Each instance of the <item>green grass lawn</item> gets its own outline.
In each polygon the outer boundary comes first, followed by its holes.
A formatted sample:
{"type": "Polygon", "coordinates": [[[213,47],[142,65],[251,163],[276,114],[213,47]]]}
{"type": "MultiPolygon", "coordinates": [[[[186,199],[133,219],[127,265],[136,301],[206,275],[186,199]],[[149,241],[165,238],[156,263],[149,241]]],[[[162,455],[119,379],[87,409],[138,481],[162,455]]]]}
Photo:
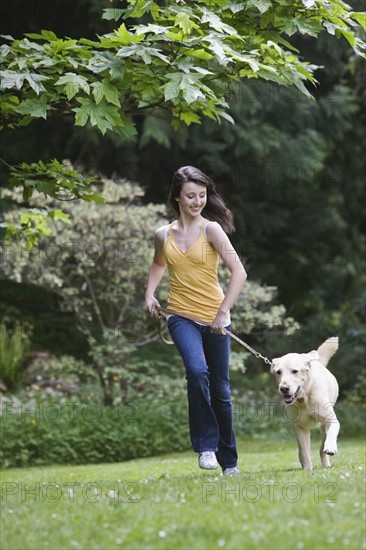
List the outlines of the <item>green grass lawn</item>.
{"type": "Polygon", "coordinates": [[[296,441],[239,441],[241,476],[234,478],[223,478],[219,471],[207,472],[198,469],[196,454],[189,452],[113,464],[12,469],[1,473],[2,503],[1,550],[52,549],[204,549],[335,549],[359,550],[365,548],[365,441],[358,439],[340,439],[339,455],[332,460],[333,466],[328,470],[320,469],[315,441],[313,445],[315,469],[311,472],[304,472],[298,467],[296,441]]]}

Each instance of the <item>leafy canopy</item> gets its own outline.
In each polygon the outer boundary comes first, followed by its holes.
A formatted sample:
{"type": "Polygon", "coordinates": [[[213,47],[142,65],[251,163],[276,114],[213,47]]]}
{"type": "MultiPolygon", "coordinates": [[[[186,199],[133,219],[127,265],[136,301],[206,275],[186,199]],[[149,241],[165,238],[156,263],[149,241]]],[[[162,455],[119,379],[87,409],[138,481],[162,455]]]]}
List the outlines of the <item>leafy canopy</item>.
{"type": "MultiPolygon", "coordinates": [[[[24,38],[15,40],[10,36],[3,36],[5,42],[0,48],[0,70],[2,98],[0,104],[1,129],[26,125],[35,119],[64,115],[72,116],[76,126],[93,125],[104,135],[108,130],[128,139],[136,133],[134,115],[145,112],[170,118],[174,129],[183,124],[200,123],[203,116],[217,121],[226,119],[232,122],[227,101],[231,86],[242,79],[259,79],[296,87],[306,96],[310,96],[306,83],[315,84],[316,66],[302,59],[301,54],[288,40],[295,33],[316,37],[324,30],[332,35],[346,38],[356,54],[365,57],[365,44],[358,35],[360,28],[366,29],[366,14],[354,11],[342,0],[249,0],[234,3],[228,0],[182,0],[160,4],[152,0],[128,0],[126,9],[111,8],[104,10],[104,18],[118,22],[114,30],[93,40],[60,38],[51,30],[25,34],[24,38]]],[[[24,188],[24,200],[35,190],[55,198],[60,188],[86,200],[100,200],[99,196],[85,191],[86,180],[80,176],[61,177],[50,167],[35,163],[31,165],[20,164],[11,171],[12,182],[24,188]]],[[[10,229],[8,236],[15,235],[19,227],[28,232],[30,247],[37,236],[48,231],[47,212],[38,211],[10,229]]]]}
{"type": "MultiPolygon", "coordinates": [[[[34,193],[59,201],[70,201],[78,199],[88,202],[104,202],[103,196],[91,187],[96,178],[84,176],[65,162],[61,163],[55,159],[47,163],[41,162],[28,164],[24,162],[17,166],[10,166],[3,162],[10,170],[8,185],[9,189],[22,188],[22,198],[24,203],[28,204],[34,193]]],[[[29,208],[23,211],[19,210],[13,213],[12,222],[1,223],[0,227],[6,228],[6,239],[18,238],[21,234],[29,250],[37,242],[40,237],[51,233],[52,220],[59,220],[65,223],[70,223],[68,214],[57,207],[51,208],[46,203],[40,208],[29,208]]],[[[6,198],[6,191],[2,196],[6,198]]]]}
{"type": "Polygon", "coordinates": [[[119,26],[111,32],[93,40],[58,38],[53,31],[43,30],[39,34],[29,33],[21,40],[4,37],[8,43],[1,47],[2,64],[0,73],[4,95],[1,105],[1,114],[6,128],[28,123],[34,118],[47,118],[56,113],[73,114],[76,125],[85,126],[88,122],[104,133],[109,130],[130,138],[136,131],[132,115],[148,110],[164,110],[170,114],[174,125],[198,123],[204,115],[216,120],[229,117],[226,99],[231,83],[244,77],[268,80],[285,85],[294,85],[309,96],[305,82],[315,83],[315,66],[301,59],[301,55],[287,39],[296,33],[317,37],[324,30],[338,37],[344,36],[356,53],[365,57],[365,44],[357,34],[359,26],[366,28],[365,13],[353,12],[348,5],[338,0],[250,0],[234,3],[227,0],[209,0],[168,2],[161,6],[152,0],[129,0],[126,9],[111,8],[104,10],[103,18],[118,21],[119,26]]]}

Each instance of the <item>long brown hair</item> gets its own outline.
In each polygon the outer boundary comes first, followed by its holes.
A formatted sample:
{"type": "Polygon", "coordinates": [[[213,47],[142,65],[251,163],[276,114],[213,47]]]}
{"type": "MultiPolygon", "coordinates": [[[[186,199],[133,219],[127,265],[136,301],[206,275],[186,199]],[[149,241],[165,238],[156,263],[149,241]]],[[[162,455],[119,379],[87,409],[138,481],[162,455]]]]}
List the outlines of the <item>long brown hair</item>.
{"type": "Polygon", "coordinates": [[[226,233],[232,233],[235,229],[232,213],[226,206],[223,200],[217,192],[214,183],[210,177],[197,168],[190,166],[185,166],[180,168],[174,173],[171,187],[168,199],[168,204],[179,218],[180,211],[178,203],[176,199],[179,198],[183,184],[187,182],[192,182],[206,187],[207,193],[207,203],[201,214],[208,220],[218,222],[226,233]]]}

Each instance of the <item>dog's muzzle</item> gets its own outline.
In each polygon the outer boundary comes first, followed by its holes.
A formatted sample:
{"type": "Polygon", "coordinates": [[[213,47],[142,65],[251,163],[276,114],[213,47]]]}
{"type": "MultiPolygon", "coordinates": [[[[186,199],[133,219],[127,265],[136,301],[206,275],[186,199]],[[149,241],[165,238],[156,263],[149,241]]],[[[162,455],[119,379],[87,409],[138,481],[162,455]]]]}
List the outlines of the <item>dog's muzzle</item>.
{"type": "Polygon", "coordinates": [[[286,404],[288,405],[293,403],[296,399],[298,395],[300,390],[300,386],[298,386],[298,387],[294,394],[290,395],[287,394],[283,396],[285,403],[286,404]]]}

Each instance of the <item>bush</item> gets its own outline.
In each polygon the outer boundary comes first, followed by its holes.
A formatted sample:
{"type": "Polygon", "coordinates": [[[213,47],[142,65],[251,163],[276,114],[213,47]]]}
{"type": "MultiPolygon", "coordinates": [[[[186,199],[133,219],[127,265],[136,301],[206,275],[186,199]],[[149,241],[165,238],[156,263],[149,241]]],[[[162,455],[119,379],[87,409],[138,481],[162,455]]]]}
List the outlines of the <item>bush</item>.
{"type": "MultiPolygon", "coordinates": [[[[275,397],[271,397],[265,394],[259,395],[259,393],[249,392],[248,393],[233,401],[234,423],[234,428],[237,436],[244,435],[256,438],[281,437],[294,437],[292,422],[289,418],[286,408],[282,401],[275,397]]],[[[357,437],[361,436],[365,437],[365,415],[366,411],[364,407],[351,405],[345,401],[339,401],[334,408],[341,426],[340,433],[340,437],[357,437]]],[[[317,432],[316,428],[313,432],[314,436],[317,432]]]]}
{"type": "Polygon", "coordinates": [[[357,375],[355,382],[352,388],[345,393],[346,400],[349,404],[357,406],[366,407],[366,370],[357,375]]]}
{"type": "Polygon", "coordinates": [[[190,447],[186,398],[176,402],[166,401],[155,402],[144,399],[127,406],[104,407],[98,403],[79,403],[70,399],[62,401],[34,402],[33,410],[27,409],[18,403],[5,406],[1,420],[2,446],[0,453],[0,464],[2,468],[29,466],[40,466],[54,464],[80,464],[122,461],[138,457],[150,456],[175,451],[183,451],[190,447]]]}
{"type": "Polygon", "coordinates": [[[28,351],[30,346],[29,337],[23,326],[16,322],[12,331],[7,327],[5,323],[0,323],[0,378],[2,379],[9,390],[13,391],[18,388],[21,378],[21,362],[28,351]]]}
{"type": "MultiPolygon", "coordinates": [[[[131,459],[187,450],[191,448],[190,442],[186,396],[155,399],[142,398],[127,405],[117,404],[112,407],[102,406],[98,400],[83,402],[78,398],[51,399],[44,393],[23,402],[15,397],[4,401],[0,426],[2,437],[2,447],[0,451],[0,468],[30,466],[42,466],[54,464],[84,464],[118,462],[131,459]]],[[[245,436],[260,439],[282,439],[295,438],[283,403],[266,395],[249,393],[245,395],[237,396],[233,402],[234,431],[237,437],[245,436]]],[[[365,409],[340,402],[335,407],[341,426],[340,437],[365,435],[365,409]]]]}
{"type": "Polygon", "coordinates": [[[364,406],[350,404],[345,401],[338,402],[335,407],[336,414],[341,426],[340,431],[340,437],[346,437],[361,436],[365,439],[366,433],[366,410],[364,406]]]}
{"type": "Polygon", "coordinates": [[[68,355],[62,355],[58,357],[52,356],[42,357],[37,357],[26,370],[25,377],[27,382],[32,383],[40,383],[49,380],[60,378],[71,383],[82,384],[93,382],[97,380],[97,375],[94,369],[83,361],[68,355]]]}

